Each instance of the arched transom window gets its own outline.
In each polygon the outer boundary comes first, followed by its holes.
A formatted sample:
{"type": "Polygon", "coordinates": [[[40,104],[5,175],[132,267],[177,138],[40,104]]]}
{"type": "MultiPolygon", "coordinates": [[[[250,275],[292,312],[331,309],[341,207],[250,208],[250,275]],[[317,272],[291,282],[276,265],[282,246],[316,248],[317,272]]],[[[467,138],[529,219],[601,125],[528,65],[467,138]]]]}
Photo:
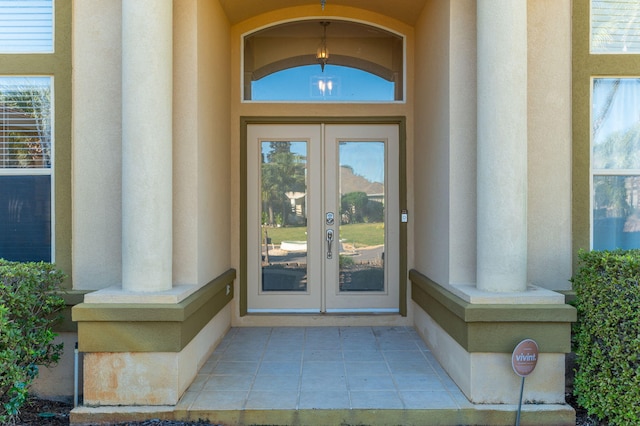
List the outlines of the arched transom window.
{"type": "Polygon", "coordinates": [[[390,102],[403,100],[404,86],[404,41],[402,36],[377,27],[348,21],[315,19],[281,24],[251,33],[244,37],[244,79],[243,96],[245,101],[319,101],[390,102]]]}

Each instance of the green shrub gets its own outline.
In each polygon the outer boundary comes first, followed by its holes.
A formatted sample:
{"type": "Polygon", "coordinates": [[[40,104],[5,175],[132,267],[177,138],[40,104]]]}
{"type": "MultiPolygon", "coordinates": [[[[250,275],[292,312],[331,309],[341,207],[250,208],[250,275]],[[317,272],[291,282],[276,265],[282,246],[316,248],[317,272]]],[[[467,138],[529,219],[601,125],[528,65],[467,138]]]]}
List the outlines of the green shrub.
{"type": "Polygon", "coordinates": [[[62,351],[62,344],[52,344],[56,335],[52,330],[53,323],[59,318],[57,314],[64,308],[64,300],[53,292],[59,290],[64,275],[51,264],[43,263],[26,263],[10,262],[0,259],[0,424],[10,423],[16,420],[20,408],[27,398],[29,386],[37,375],[39,365],[50,366],[56,363],[62,351]]]}
{"type": "Polygon", "coordinates": [[[640,339],[640,251],[636,250],[620,251],[579,252],[580,269],[572,280],[576,294],[576,307],[578,311],[578,322],[575,336],[577,363],[574,390],[578,403],[593,415],[614,425],[636,425],[640,423],[640,339]]]}

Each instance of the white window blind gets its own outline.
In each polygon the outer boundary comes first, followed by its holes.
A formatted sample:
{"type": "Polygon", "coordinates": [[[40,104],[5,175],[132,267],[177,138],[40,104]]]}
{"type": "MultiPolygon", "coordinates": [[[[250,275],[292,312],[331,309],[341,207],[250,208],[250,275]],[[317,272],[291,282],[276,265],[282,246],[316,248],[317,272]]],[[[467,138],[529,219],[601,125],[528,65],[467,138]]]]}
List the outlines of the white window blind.
{"type": "Polygon", "coordinates": [[[0,53],[48,53],[53,52],[53,0],[0,0],[0,53]]]}
{"type": "Polygon", "coordinates": [[[47,77],[27,78],[0,77],[0,172],[4,169],[51,169],[52,160],[51,99],[51,78],[47,77]]]}

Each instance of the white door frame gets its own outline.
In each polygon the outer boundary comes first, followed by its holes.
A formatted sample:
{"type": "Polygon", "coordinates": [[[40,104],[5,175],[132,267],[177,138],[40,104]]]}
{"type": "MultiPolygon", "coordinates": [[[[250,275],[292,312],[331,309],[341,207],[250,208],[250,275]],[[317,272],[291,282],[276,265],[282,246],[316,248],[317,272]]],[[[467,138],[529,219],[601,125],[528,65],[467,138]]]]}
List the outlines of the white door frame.
{"type": "MultiPolygon", "coordinates": [[[[405,117],[383,117],[349,118],[321,117],[305,118],[255,117],[241,117],[240,171],[241,175],[240,222],[241,226],[240,233],[240,268],[241,272],[240,279],[239,312],[241,316],[249,314],[248,303],[248,253],[250,249],[247,236],[248,232],[247,224],[248,190],[247,135],[249,125],[258,124],[364,124],[370,125],[379,124],[396,124],[399,138],[398,165],[398,216],[396,220],[400,222],[398,232],[398,268],[393,274],[398,276],[388,278],[394,281],[398,288],[398,299],[397,310],[400,315],[407,316],[407,237],[406,220],[402,221],[401,217],[406,218],[406,132],[405,117]]],[[[318,309],[310,309],[309,313],[318,312],[318,309]]],[[[349,312],[358,313],[357,310],[348,309],[349,312]]],[[[302,313],[305,311],[297,309],[295,313],[302,313]]],[[[339,309],[334,311],[343,313],[339,309]]],[[[393,220],[389,216],[388,220],[393,220]]]]}

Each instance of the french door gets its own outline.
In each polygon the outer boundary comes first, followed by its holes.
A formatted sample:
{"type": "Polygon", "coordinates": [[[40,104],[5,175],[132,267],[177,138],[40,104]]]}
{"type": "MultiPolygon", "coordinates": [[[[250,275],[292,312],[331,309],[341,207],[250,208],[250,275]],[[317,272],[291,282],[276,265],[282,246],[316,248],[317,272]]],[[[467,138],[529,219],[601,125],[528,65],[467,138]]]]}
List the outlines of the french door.
{"type": "Polygon", "coordinates": [[[399,185],[398,170],[399,144],[398,126],[389,124],[348,125],[342,124],[266,124],[247,126],[247,167],[248,173],[247,196],[247,300],[249,312],[343,312],[399,312],[399,185]]]}

